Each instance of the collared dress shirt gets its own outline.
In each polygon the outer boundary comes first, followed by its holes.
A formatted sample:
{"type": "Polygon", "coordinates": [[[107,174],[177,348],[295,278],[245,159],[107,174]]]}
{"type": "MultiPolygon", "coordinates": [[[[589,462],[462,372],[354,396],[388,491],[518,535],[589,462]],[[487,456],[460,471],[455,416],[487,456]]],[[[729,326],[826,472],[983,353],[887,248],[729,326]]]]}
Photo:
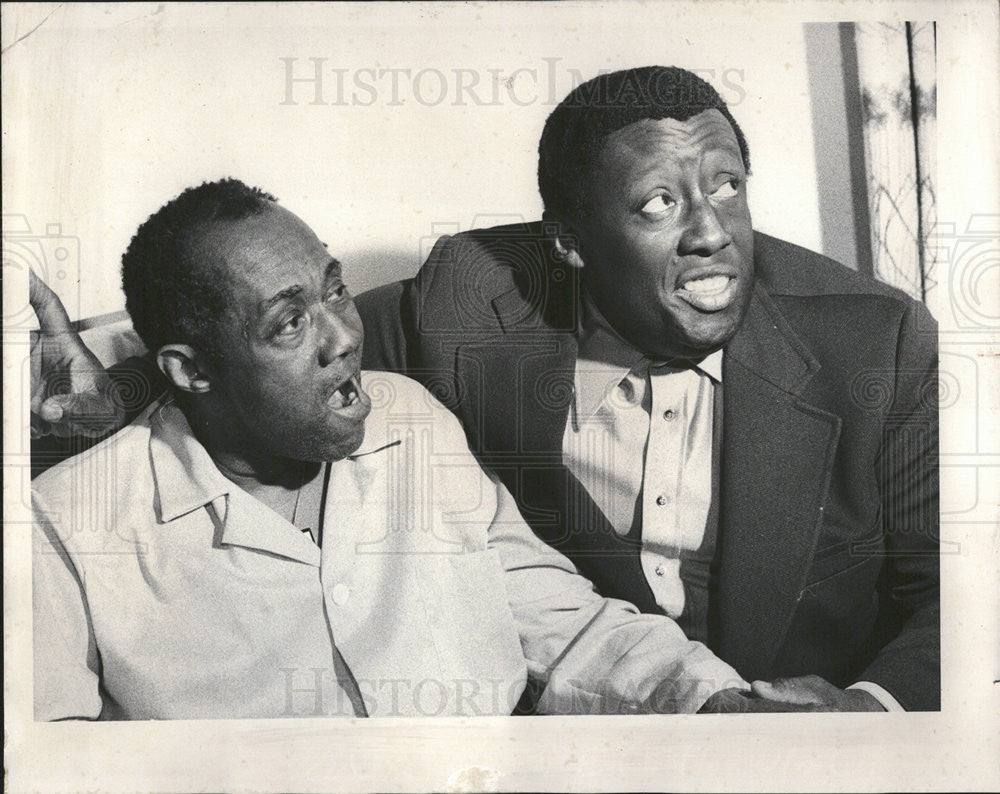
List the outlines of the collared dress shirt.
{"type": "Polygon", "coordinates": [[[721,381],[721,351],[714,353],[692,368],[671,367],[668,363],[652,361],[631,347],[612,330],[587,295],[579,335],[579,352],[575,372],[575,397],[568,416],[563,441],[564,462],[584,486],[618,534],[641,538],[641,564],[658,605],[674,619],[681,615],[685,599],[680,573],[680,552],[697,550],[702,543],[712,498],[712,461],[714,387],[721,381]]]}
{"type": "MultiPolygon", "coordinates": [[[[672,618],[679,618],[685,606],[685,593],[680,571],[682,552],[696,552],[702,545],[712,500],[714,412],[717,389],[722,389],[722,350],[717,351],[691,367],[649,359],[616,334],[585,291],[577,331],[578,355],[574,373],[574,392],[563,437],[563,460],[620,535],[641,540],[640,560],[647,581],[658,605],[672,618]]],[[[871,682],[858,682],[852,686],[872,693],[887,710],[902,710],[897,701],[883,688],[871,682]]]]}
{"type": "Polygon", "coordinates": [[[540,713],[696,711],[714,690],[745,685],[734,670],[662,616],[644,615],[625,602],[601,598],[566,558],[537,539],[521,518],[510,495],[473,459],[458,421],[418,384],[397,374],[363,373],[363,385],[374,401],[363,443],[354,455],[331,464],[324,511],[322,546],[221,474],[172,400],[159,401],[122,433],[41,475],[34,483],[34,671],[36,720],[509,714],[530,677],[542,688],[540,713]]]}

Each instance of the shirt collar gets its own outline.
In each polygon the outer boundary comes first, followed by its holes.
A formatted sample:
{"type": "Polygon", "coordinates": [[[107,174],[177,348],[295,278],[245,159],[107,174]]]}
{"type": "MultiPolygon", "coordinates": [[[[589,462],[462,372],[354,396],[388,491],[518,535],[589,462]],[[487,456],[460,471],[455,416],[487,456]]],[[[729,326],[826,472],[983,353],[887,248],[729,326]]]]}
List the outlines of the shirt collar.
{"type": "Polygon", "coordinates": [[[150,454],[155,482],[155,506],[160,523],[170,522],[210,504],[218,520],[221,533],[217,537],[219,543],[228,546],[240,546],[277,555],[317,567],[322,563],[320,550],[311,539],[273,511],[264,509],[261,503],[229,480],[220,472],[207,451],[196,439],[183,413],[169,397],[165,402],[154,410],[150,418],[150,454]]]}
{"type": "MultiPolygon", "coordinates": [[[[576,333],[578,344],[578,356],[574,375],[575,387],[575,409],[578,417],[589,417],[594,415],[612,388],[621,382],[629,372],[635,372],[644,378],[647,369],[662,363],[651,360],[621,337],[610,325],[597,307],[588,291],[582,288],[582,311],[578,313],[579,318],[576,333]]],[[[694,369],[708,376],[716,383],[721,383],[723,352],[721,348],[694,365],[694,369]]]]}
{"type": "Polygon", "coordinates": [[[717,384],[722,383],[722,372],[723,350],[719,349],[706,357],[696,365],[697,369],[710,377],[717,384]]]}
{"type": "Polygon", "coordinates": [[[219,472],[207,451],[196,439],[183,413],[172,399],[168,397],[152,411],[150,418],[150,456],[155,482],[155,501],[159,522],[169,522],[229,494],[236,486],[219,472]]]}
{"type": "MultiPolygon", "coordinates": [[[[150,410],[150,454],[156,487],[156,503],[159,521],[168,522],[231,494],[238,487],[220,472],[208,452],[195,437],[185,416],[172,398],[168,396],[150,410]]],[[[401,443],[387,439],[386,434],[378,432],[382,423],[376,421],[367,421],[365,436],[359,448],[346,458],[352,461],[401,443]]],[[[362,372],[363,379],[368,382],[373,376],[362,372]]],[[[369,390],[379,384],[364,383],[369,390]]]]}

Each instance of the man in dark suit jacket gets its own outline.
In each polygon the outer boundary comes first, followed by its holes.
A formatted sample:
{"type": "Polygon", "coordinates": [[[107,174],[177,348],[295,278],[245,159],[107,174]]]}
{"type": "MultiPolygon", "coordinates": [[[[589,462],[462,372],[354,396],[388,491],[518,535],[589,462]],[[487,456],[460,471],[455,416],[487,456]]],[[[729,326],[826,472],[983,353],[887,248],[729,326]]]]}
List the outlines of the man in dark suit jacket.
{"type": "MultiPolygon", "coordinates": [[[[742,132],[714,90],[688,72],[657,67],[603,75],[575,89],[549,118],[540,147],[539,179],[546,210],[543,222],[472,231],[440,240],[415,279],[373,290],[357,301],[368,333],[365,367],[404,371],[422,382],[459,415],[476,455],[501,477],[536,533],[570,557],[603,594],[629,600],[647,612],[671,612],[644,558],[641,485],[632,526],[616,526],[567,462],[567,425],[578,396],[581,339],[587,339],[587,306],[621,350],[635,350],[633,373],[665,365],[667,371],[695,371],[714,394],[710,425],[711,491],[704,532],[679,558],[685,608],[673,617],[743,675],[763,697],[841,709],[939,709],[939,650],[936,325],[922,304],[814,253],[751,230],[745,190],[749,158],[742,132]],[[699,367],[721,349],[721,378],[709,378],[699,367]]],[[[652,452],[639,448],[634,452],[648,468],[652,452]]]]}

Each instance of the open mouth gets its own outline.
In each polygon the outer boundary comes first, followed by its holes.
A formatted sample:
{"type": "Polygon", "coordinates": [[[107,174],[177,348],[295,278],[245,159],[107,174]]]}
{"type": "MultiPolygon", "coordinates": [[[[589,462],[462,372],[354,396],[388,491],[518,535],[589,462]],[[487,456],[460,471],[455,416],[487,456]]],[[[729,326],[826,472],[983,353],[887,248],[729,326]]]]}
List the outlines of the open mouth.
{"type": "Polygon", "coordinates": [[[339,386],[334,390],[330,398],[330,403],[335,410],[343,409],[358,404],[361,399],[361,389],[359,375],[354,375],[339,386]]]}
{"type": "Polygon", "coordinates": [[[733,303],[736,296],[736,290],[737,278],[733,275],[716,271],[687,278],[681,282],[679,288],[675,290],[675,295],[696,309],[706,312],[713,312],[723,310],[733,303]]]}

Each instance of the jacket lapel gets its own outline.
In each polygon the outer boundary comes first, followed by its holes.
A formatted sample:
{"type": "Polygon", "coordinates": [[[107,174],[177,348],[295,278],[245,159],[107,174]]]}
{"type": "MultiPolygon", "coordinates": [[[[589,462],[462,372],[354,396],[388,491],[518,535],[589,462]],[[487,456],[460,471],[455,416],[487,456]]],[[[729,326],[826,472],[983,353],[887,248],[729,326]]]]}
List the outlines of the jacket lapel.
{"type": "Polygon", "coordinates": [[[787,632],[815,549],[840,429],[840,418],[803,402],[799,396],[819,366],[760,285],[755,290],[745,321],[725,352],[723,383],[724,409],[721,476],[718,591],[713,647],[748,680],[767,676],[787,632]]]}
{"type": "MultiPolygon", "coordinates": [[[[646,612],[660,612],[640,566],[638,539],[624,538],[617,533],[583,487],[562,462],[562,441],[569,408],[573,396],[577,346],[573,323],[562,303],[563,314],[556,319],[525,311],[525,301],[517,288],[496,296],[491,303],[499,321],[496,335],[458,347],[456,369],[467,398],[463,422],[475,429],[474,440],[484,463],[494,469],[515,497],[523,516],[538,536],[569,557],[599,590],[630,601],[646,612]]],[[[548,310],[561,303],[550,300],[548,310]]]]}

